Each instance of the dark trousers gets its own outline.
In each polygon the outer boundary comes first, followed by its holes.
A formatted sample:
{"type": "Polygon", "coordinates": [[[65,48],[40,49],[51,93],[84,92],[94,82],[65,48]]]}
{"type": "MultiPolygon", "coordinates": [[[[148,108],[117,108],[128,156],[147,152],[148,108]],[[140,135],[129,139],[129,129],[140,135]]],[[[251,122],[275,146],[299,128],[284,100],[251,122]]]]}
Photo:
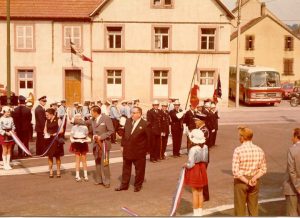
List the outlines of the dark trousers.
{"type": "Polygon", "coordinates": [[[178,156],[180,155],[180,151],[182,140],[183,129],[179,128],[181,129],[175,128],[171,128],[172,135],[173,147],[173,154],[174,156],[178,156]]]}
{"type": "Polygon", "coordinates": [[[211,146],[212,148],[213,143],[212,145],[213,141],[212,143],[213,138],[213,134],[211,129],[208,129],[209,133],[209,137],[207,139],[205,144],[210,148],[211,146]]]}
{"type": "Polygon", "coordinates": [[[159,135],[157,135],[153,133],[151,133],[151,143],[150,154],[150,158],[151,162],[153,160],[158,160],[160,156],[160,150],[161,140],[161,136],[159,135]]]}
{"type": "Polygon", "coordinates": [[[138,159],[128,159],[123,157],[123,165],[122,178],[121,187],[126,188],[128,189],[131,176],[132,163],[135,167],[135,179],[134,186],[137,188],[141,188],[144,181],[145,175],[146,161],[146,157],[145,157],[138,159]]]}
{"type": "Polygon", "coordinates": [[[116,143],[116,131],[118,130],[119,126],[119,121],[116,119],[112,119],[113,124],[114,128],[114,132],[111,136],[111,141],[112,143],[116,143]]]}
{"type": "Polygon", "coordinates": [[[246,184],[240,180],[238,179],[234,179],[234,215],[237,216],[246,216],[246,205],[247,203],[248,215],[249,216],[258,216],[258,201],[259,183],[259,179],[257,182],[256,186],[252,187],[246,184]]]}
{"type": "Polygon", "coordinates": [[[217,130],[214,131],[216,132],[211,132],[211,145],[214,146],[216,142],[217,132],[217,130]]]}
{"type": "MultiPolygon", "coordinates": [[[[27,149],[29,150],[29,142],[30,134],[30,130],[25,130],[23,131],[18,131],[17,134],[18,137],[27,149]]],[[[18,148],[18,156],[22,157],[23,156],[25,155],[24,151],[19,147],[18,148]]]]}
{"type": "Polygon", "coordinates": [[[168,135],[164,136],[161,137],[162,143],[162,144],[160,152],[160,158],[162,159],[166,156],[164,154],[166,150],[168,139],[168,135]]]}
{"type": "Polygon", "coordinates": [[[36,145],[36,155],[40,155],[43,154],[44,150],[44,139],[43,132],[37,132],[36,145]]]}

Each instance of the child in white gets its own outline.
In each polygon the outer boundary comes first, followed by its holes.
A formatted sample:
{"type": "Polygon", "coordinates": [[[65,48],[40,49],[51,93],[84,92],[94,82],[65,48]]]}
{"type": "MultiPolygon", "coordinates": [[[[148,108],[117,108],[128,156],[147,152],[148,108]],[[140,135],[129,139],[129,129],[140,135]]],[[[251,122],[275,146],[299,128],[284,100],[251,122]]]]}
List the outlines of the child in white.
{"type": "Polygon", "coordinates": [[[3,168],[6,170],[11,170],[10,162],[12,145],[14,144],[13,137],[12,139],[10,131],[15,131],[15,125],[11,116],[11,108],[4,106],[2,110],[2,112],[3,116],[0,119],[0,143],[2,146],[3,153],[2,154],[3,164],[3,168]]]}

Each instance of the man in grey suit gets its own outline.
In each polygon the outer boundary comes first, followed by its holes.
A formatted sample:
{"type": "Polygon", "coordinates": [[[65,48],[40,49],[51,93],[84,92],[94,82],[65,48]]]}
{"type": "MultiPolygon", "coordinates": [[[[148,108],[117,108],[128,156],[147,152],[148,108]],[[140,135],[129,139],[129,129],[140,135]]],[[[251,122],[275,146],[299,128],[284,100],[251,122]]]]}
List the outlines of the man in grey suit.
{"type": "Polygon", "coordinates": [[[95,159],[96,172],[95,173],[95,185],[98,185],[103,184],[105,188],[109,188],[110,186],[110,173],[109,164],[105,161],[109,160],[109,152],[111,148],[111,143],[110,138],[114,130],[113,124],[111,120],[107,115],[103,114],[101,114],[101,109],[97,106],[92,106],[91,111],[92,119],[90,123],[92,128],[93,138],[93,148],[95,159]],[[104,144],[106,144],[106,150],[107,148],[106,154],[107,160],[105,160],[105,156],[103,148],[104,144]],[[102,150],[102,155],[100,158],[98,154],[99,149],[103,149],[102,150]],[[102,142],[102,147],[100,148],[98,142],[102,142]]]}
{"type": "Polygon", "coordinates": [[[292,139],[293,145],[289,147],[288,151],[287,164],[287,178],[284,183],[284,192],[286,199],[286,216],[295,216],[295,217],[300,215],[300,128],[295,128],[297,129],[294,129],[293,137],[292,139]]]}

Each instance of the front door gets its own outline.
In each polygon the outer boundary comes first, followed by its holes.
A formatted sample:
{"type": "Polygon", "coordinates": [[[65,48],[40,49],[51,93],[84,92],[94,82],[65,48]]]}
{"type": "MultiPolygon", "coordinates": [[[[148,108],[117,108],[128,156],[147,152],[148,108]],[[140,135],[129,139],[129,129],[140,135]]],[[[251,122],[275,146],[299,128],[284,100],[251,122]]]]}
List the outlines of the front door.
{"type": "Polygon", "coordinates": [[[81,70],[65,70],[65,96],[67,103],[67,105],[71,105],[75,102],[81,102],[81,70]]]}

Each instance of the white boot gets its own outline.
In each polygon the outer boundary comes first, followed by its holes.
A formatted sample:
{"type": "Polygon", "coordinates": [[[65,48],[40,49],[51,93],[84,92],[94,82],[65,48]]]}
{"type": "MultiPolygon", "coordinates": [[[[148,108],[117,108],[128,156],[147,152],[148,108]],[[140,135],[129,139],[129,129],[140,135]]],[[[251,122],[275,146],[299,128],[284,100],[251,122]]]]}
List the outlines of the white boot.
{"type": "Polygon", "coordinates": [[[2,155],[3,163],[3,169],[6,170],[7,170],[6,156],[7,155],[2,155]]]}
{"type": "Polygon", "coordinates": [[[193,209],[193,216],[198,216],[198,207],[197,209],[193,209]]]}
{"type": "Polygon", "coordinates": [[[10,166],[10,159],[11,155],[7,155],[7,161],[6,159],[7,163],[6,161],[7,167],[7,169],[10,170],[13,168],[10,166]]]}
{"type": "Polygon", "coordinates": [[[197,213],[198,211],[198,216],[203,216],[203,209],[201,208],[196,209],[198,210],[197,213]]]}

